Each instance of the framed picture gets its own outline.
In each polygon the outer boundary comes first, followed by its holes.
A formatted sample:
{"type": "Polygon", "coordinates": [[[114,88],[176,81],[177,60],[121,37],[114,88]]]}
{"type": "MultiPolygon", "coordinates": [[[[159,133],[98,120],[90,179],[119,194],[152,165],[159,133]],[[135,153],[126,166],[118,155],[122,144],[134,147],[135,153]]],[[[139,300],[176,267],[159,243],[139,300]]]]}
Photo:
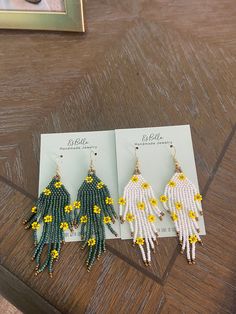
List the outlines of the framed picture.
{"type": "Polygon", "coordinates": [[[0,0],[0,28],[5,29],[19,29],[42,30],[68,31],[77,32],[85,32],[83,9],[83,0],[0,0]]]}

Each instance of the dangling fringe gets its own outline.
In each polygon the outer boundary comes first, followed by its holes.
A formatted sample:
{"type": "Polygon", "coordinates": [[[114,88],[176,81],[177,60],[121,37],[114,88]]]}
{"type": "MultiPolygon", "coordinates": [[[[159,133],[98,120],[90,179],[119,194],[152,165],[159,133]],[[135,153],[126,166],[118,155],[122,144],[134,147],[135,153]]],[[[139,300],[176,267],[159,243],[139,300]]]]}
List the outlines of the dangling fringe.
{"type": "Polygon", "coordinates": [[[81,248],[83,249],[88,245],[88,255],[86,263],[89,272],[96,258],[99,259],[102,254],[106,250],[105,245],[105,224],[111,232],[117,237],[117,234],[111,225],[117,217],[113,205],[113,200],[110,195],[110,193],[106,185],[96,176],[94,171],[89,171],[89,173],[79,189],[77,198],[74,223],[77,228],[81,223],[81,238],[84,242],[81,248]]]}
{"type": "Polygon", "coordinates": [[[59,175],[56,175],[40,195],[33,208],[32,209],[32,215],[23,223],[26,225],[25,229],[33,229],[33,234],[35,246],[35,250],[32,258],[36,263],[36,275],[43,271],[47,266],[51,278],[52,277],[53,267],[53,263],[58,260],[61,248],[61,244],[64,243],[64,231],[73,228],[71,212],[73,208],[70,204],[70,196],[68,192],[60,181],[59,175]],[[41,262],[41,256],[46,245],[47,247],[47,252],[45,260],[41,262]],[[37,230],[42,231],[41,235],[38,240],[37,230]]]}
{"type": "Polygon", "coordinates": [[[177,167],[175,173],[165,188],[164,195],[161,196],[160,199],[163,203],[164,207],[171,216],[172,220],[174,221],[175,227],[179,241],[181,245],[181,251],[182,255],[186,248],[187,259],[189,264],[195,263],[195,245],[198,241],[202,244],[199,234],[200,230],[197,222],[198,220],[199,214],[202,215],[202,210],[200,204],[202,197],[198,192],[192,182],[182,173],[180,168],[177,167]]]}
{"type": "Polygon", "coordinates": [[[133,245],[137,244],[140,249],[144,263],[147,266],[151,265],[151,248],[154,253],[155,251],[154,243],[158,244],[157,240],[158,234],[155,223],[157,215],[161,221],[164,214],[158,207],[158,202],[154,195],[153,189],[150,184],[146,182],[142,176],[136,167],[135,174],[128,183],[124,190],[124,195],[119,199],[120,209],[120,218],[122,223],[128,220],[131,231],[131,236],[133,239],[133,245]],[[143,247],[144,243],[146,246],[146,253],[143,247]]]}

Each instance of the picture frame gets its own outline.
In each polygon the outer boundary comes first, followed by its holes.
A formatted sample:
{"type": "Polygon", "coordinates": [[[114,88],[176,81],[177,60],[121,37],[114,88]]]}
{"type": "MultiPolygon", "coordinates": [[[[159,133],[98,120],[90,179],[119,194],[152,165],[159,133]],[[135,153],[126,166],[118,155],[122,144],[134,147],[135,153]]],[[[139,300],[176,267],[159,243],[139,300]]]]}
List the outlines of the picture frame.
{"type": "Polygon", "coordinates": [[[11,10],[4,10],[0,9],[0,29],[13,29],[36,30],[61,31],[76,32],[85,32],[84,20],[83,5],[83,0],[63,0],[65,9],[64,11],[39,11],[37,10],[33,11],[11,10]]]}

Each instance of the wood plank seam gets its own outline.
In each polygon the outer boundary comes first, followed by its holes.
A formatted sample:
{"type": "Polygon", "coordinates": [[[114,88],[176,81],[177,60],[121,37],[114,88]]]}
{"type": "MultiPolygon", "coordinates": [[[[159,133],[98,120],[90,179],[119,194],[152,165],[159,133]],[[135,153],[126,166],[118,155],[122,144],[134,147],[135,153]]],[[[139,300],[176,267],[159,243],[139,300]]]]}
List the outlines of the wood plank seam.
{"type": "Polygon", "coordinates": [[[222,161],[229,146],[234,136],[236,129],[236,124],[235,124],[232,129],[232,130],[228,136],[219,155],[211,173],[206,183],[204,188],[203,189],[202,194],[204,197],[206,196],[208,191],[211,184],[214,179],[215,175],[217,172],[222,161]]]}
{"type": "MultiPolygon", "coordinates": [[[[53,313],[62,313],[57,308],[39,294],[35,290],[30,288],[27,284],[20,279],[14,274],[10,272],[7,268],[2,265],[0,265],[0,276],[1,280],[0,289],[1,295],[5,298],[11,303],[17,307],[19,303],[14,302],[14,296],[12,299],[10,293],[9,295],[9,290],[13,290],[16,285],[21,287],[20,291],[27,292],[30,296],[30,298],[34,299],[37,303],[42,305],[45,310],[46,308],[48,312],[53,313]],[[4,285],[1,283],[5,283],[4,285]],[[13,285],[10,283],[14,283],[13,285]]],[[[45,311],[41,312],[42,308],[40,310],[36,308],[34,313],[46,313],[45,311]]],[[[27,307],[25,304],[25,308],[20,308],[20,310],[24,310],[24,313],[27,313],[27,307]]]]}

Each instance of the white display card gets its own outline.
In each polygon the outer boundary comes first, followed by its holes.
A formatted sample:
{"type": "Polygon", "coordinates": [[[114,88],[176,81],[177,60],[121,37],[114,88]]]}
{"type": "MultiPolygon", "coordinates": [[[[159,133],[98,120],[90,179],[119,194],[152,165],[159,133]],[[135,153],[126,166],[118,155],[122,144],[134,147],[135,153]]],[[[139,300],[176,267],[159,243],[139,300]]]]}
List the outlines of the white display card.
{"type": "MultiPolygon", "coordinates": [[[[136,151],[141,164],[141,172],[143,177],[152,185],[155,195],[158,199],[164,193],[164,189],[174,173],[174,165],[171,153],[170,145],[174,145],[176,149],[176,156],[185,174],[195,185],[198,189],[198,183],[192,143],[190,125],[182,125],[180,126],[174,126],[147,128],[126,129],[116,130],[116,146],[117,164],[118,178],[119,196],[123,195],[124,188],[133,174],[136,159],[135,154],[135,148],[138,147],[136,151]]],[[[158,204],[165,214],[162,221],[158,219],[156,222],[157,229],[160,237],[169,237],[176,236],[176,233],[173,222],[170,217],[163,208],[160,201],[158,204]]],[[[128,223],[120,224],[121,228],[121,239],[131,239],[130,229],[128,223]]],[[[205,235],[205,227],[202,215],[199,219],[200,234],[205,235]]]]}
{"type": "MultiPolygon", "coordinates": [[[[138,147],[137,153],[141,163],[141,171],[143,176],[152,186],[155,194],[157,198],[162,195],[166,184],[170,179],[174,172],[174,164],[171,156],[170,145],[173,144],[176,148],[177,155],[176,156],[186,176],[198,187],[198,183],[196,170],[190,129],[189,125],[184,125],[180,126],[174,126],[117,130],[88,132],[43,134],[41,136],[40,168],[39,183],[39,195],[55,175],[57,162],[58,163],[62,181],[71,196],[71,203],[76,200],[77,193],[80,186],[87,175],[90,161],[90,157],[95,151],[98,155],[94,158],[94,162],[97,176],[107,185],[114,200],[114,206],[118,217],[118,199],[123,193],[124,188],[130,179],[133,173],[136,159],[135,154],[135,148],[138,147]]],[[[176,235],[173,223],[168,214],[166,214],[161,221],[156,222],[157,227],[160,237],[171,237],[176,235]]],[[[121,239],[131,239],[130,232],[128,223],[120,224],[118,220],[113,226],[121,239]]],[[[67,242],[74,241],[80,241],[80,228],[72,232],[68,231],[65,232],[67,242]]],[[[205,229],[203,217],[199,217],[199,222],[201,234],[205,235],[205,229]]],[[[117,238],[106,227],[106,235],[107,239],[117,238]]],[[[162,204],[159,202],[160,209],[162,204]]]]}
{"type": "MultiPolygon", "coordinates": [[[[108,187],[112,197],[114,198],[115,210],[117,210],[118,189],[116,160],[115,139],[115,135],[114,131],[100,131],[98,132],[61,133],[49,134],[41,134],[41,141],[40,163],[39,186],[39,194],[41,193],[51,180],[55,174],[57,162],[59,165],[61,180],[70,194],[72,204],[76,199],[78,190],[87,175],[90,162],[90,155],[96,152],[97,156],[93,157],[94,163],[96,170],[96,174],[108,187]],[[62,154],[63,158],[59,158],[62,154]]],[[[71,233],[69,230],[65,232],[65,239],[67,242],[76,241],[80,241],[80,227],[71,233]]],[[[113,227],[120,238],[120,230],[119,221],[117,220],[113,227]]],[[[108,239],[117,238],[110,232],[108,228],[106,228],[106,238],[108,239]]]]}

